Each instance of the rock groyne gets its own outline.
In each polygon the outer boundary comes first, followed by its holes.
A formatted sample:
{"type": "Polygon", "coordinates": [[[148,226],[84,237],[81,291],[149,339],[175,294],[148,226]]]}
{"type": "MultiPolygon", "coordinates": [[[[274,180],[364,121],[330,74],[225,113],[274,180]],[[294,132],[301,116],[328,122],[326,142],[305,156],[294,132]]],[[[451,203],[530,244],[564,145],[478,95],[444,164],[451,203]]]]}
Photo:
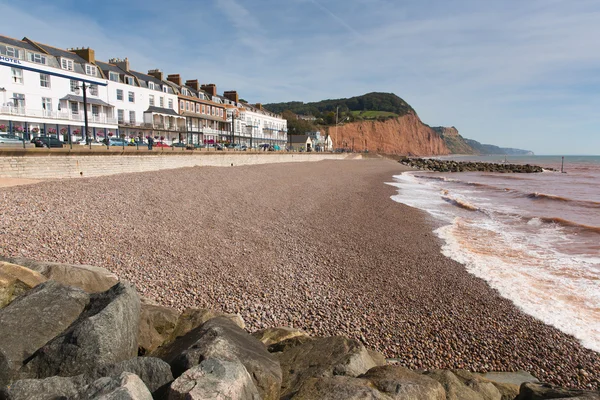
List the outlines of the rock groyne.
{"type": "Polygon", "coordinates": [[[600,399],[600,392],[559,388],[544,384],[526,372],[497,372],[482,374],[461,370],[410,370],[365,347],[361,342],[344,337],[312,337],[300,330],[288,327],[269,328],[248,334],[241,316],[193,308],[180,313],[175,309],[158,305],[139,296],[133,286],[101,268],[53,263],[42,264],[21,259],[19,264],[0,261],[0,399],[60,398],[65,399],[318,399],[430,399],[515,400],[563,398],[600,399]]]}
{"type": "Polygon", "coordinates": [[[527,164],[495,163],[459,161],[432,159],[414,158],[404,157],[398,161],[403,164],[414,168],[439,172],[471,172],[475,171],[486,172],[509,173],[536,173],[543,172],[543,168],[539,166],[527,164]]]}

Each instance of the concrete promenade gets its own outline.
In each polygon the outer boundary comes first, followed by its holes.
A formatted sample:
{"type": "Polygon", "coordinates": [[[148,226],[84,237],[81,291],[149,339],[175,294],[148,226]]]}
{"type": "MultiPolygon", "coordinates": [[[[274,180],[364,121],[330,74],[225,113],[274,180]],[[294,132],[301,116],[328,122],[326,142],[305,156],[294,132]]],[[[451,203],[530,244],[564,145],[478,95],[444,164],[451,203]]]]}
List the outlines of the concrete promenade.
{"type": "Polygon", "coordinates": [[[123,173],[140,172],[198,166],[233,166],[293,162],[303,162],[329,160],[358,159],[362,156],[355,154],[266,152],[260,151],[236,151],[196,150],[192,151],[179,148],[155,148],[151,152],[147,148],[125,147],[112,147],[94,146],[90,149],[83,146],[74,146],[73,150],[66,147],[62,149],[4,148],[0,149],[0,178],[25,179],[54,179],[103,176],[123,173]]]}

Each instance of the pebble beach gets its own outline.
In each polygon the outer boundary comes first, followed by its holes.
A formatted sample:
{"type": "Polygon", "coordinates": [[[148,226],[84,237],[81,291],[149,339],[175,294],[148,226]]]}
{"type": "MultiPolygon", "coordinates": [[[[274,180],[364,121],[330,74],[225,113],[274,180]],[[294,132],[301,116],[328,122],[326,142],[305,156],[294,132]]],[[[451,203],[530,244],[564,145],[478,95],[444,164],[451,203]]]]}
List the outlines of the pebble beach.
{"type": "Polygon", "coordinates": [[[576,339],[523,313],[484,282],[466,272],[465,267],[441,255],[439,239],[432,233],[435,223],[425,213],[390,200],[396,189],[384,183],[409,168],[388,159],[345,160],[248,166],[227,168],[201,167],[80,179],[45,181],[24,186],[0,187],[0,256],[103,266],[135,284],[140,294],[174,308],[200,307],[241,314],[249,331],[271,326],[293,326],[316,336],[343,335],[353,337],[412,369],[459,368],[478,372],[528,370],[540,380],[562,386],[599,390],[600,384],[600,354],[581,346],[576,339]]]}

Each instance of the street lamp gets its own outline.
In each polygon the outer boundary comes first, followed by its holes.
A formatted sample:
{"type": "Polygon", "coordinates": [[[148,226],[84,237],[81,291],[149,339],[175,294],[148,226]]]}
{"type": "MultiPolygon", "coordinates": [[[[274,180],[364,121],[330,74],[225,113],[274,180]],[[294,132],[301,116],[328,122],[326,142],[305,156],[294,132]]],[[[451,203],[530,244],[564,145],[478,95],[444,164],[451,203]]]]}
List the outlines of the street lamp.
{"type": "MultiPolygon", "coordinates": [[[[77,94],[81,88],[83,91],[84,114],[84,120],[85,138],[86,142],[89,146],[89,147],[91,151],[91,141],[88,136],[88,125],[87,104],[87,98],[86,89],[92,87],[88,83],[87,88],[85,81],[82,81],[82,86],[76,88],[76,92],[77,94]]],[[[71,144],[71,135],[69,135],[69,141],[71,144]]]]}

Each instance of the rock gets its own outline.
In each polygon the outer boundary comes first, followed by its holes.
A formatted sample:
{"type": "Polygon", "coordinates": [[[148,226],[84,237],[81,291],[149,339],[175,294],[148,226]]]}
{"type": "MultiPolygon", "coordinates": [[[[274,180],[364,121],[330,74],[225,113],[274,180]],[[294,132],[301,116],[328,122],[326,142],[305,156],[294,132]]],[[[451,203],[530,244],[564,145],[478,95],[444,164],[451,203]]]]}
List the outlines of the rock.
{"type": "Polygon", "coordinates": [[[196,328],[174,342],[157,350],[154,355],[161,358],[170,364],[174,376],[178,377],[185,371],[199,364],[203,359],[212,358],[229,361],[238,359],[245,367],[252,378],[260,394],[262,399],[279,399],[279,391],[281,384],[281,369],[276,359],[270,354],[262,343],[250,335],[226,317],[216,317],[208,321],[200,327],[196,328]]]}
{"type": "Polygon", "coordinates": [[[47,281],[19,297],[6,307],[0,310],[0,358],[4,367],[0,369],[0,386],[18,377],[18,371],[22,368],[24,361],[30,357],[39,349],[70,326],[78,318],[89,302],[89,295],[80,289],[65,286],[53,281],[47,281]]]}
{"type": "Polygon", "coordinates": [[[291,338],[268,346],[268,351],[271,353],[283,352],[290,348],[298,346],[310,341],[314,341],[314,338],[307,336],[298,336],[291,338]]]}
{"type": "Polygon", "coordinates": [[[381,392],[393,399],[412,400],[446,400],[446,395],[445,390],[439,382],[424,375],[419,374],[400,366],[379,366],[371,369],[365,374],[360,376],[360,378],[367,380],[381,392]]]}
{"type": "Polygon", "coordinates": [[[153,352],[166,341],[174,331],[179,317],[179,312],[173,308],[150,304],[142,302],[141,307],[140,319],[138,335],[138,355],[144,355],[153,352]]]}
{"type": "Polygon", "coordinates": [[[569,398],[576,399],[585,399],[596,400],[600,399],[600,393],[588,391],[558,388],[547,384],[525,382],[521,386],[518,397],[514,400],[534,400],[557,399],[565,399],[569,398]]]}
{"type": "Polygon", "coordinates": [[[455,374],[447,370],[435,370],[424,373],[425,375],[441,383],[446,392],[446,400],[481,400],[485,399],[481,395],[465,385],[455,374]]]}
{"type": "Polygon", "coordinates": [[[286,327],[277,327],[275,328],[269,328],[257,331],[251,335],[255,337],[267,346],[270,346],[288,339],[300,336],[309,336],[306,332],[298,329],[286,327]]]}
{"type": "Polygon", "coordinates": [[[226,314],[207,309],[188,308],[180,315],[175,328],[165,343],[171,343],[177,338],[185,335],[192,330],[200,326],[211,319],[220,316],[225,317],[231,320],[242,329],[245,329],[245,323],[239,314],[226,314]]]}
{"type": "Polygon", "coordinates": [[[302,384],[298,391],[289,398],[295,400],[337,400],[341,399],[348,400],[390,400],[390,398],[371,386],[368,380],[360,379],[344,376],[332,376],[334,377],[314,378],[310,378],[302,384]]]}
{"type": "Polygon", "coordinates": [[[52,262],[42,262],[21,258],[6,258],[0,257],[0,260],[4,260],[24,266],[39,273],[49,279],[57,281],[68,286],[74,286],[82,289],[89,293],[95,293],[104,292],[116,284],[119,280],[116,275],[103,268],[94,266],[86,265],[67,264],[52,262]]]}
{"type": "Polygon", "coordinates": [[[171,384],[169,391],[169,400],[202,400],[223,399],[256,400],[260,399],[259,393],[250,375],[242,363],[238,360],[234,360],[230,361],[211,358],[207,358],[198,365],[186,371],[171,384]]]}
{"type": "Polygon", "coordinates": [[[137,341],[140,307],[140,301],[133,285],[121,282],[105,292],[91,295],[89,304],[81,315],[67,330],[44,346],[35,353],[25,367],[26,371],[34,377],[41,378],[55,375],[64,376],[71,376],[91,372],[100,367],[132,358],[137,355],[137,341]]]}
{"type": "Polygon", "coordinates": [[[304,381],[312,377],[330,377],[336,375],[355,377],[376,366],[363,345],[357,341],[342,337],[331,337],[310,340],[300,345],[288,348],[282,352],[274,354],[280,362],[283,374],[282,389],[282,396],[290,395],[298,390],[304,381]]]}
{"type": "Polygon", "coordinates": [[[387,361],[385,356],[381,353],[374,350],[368,349],[367,350],[368,354],[369,354],[374,362],[375,362],[376,366],[383,366],[387,365],[387,361]]]}
{"type": "Polygon", "coordinates": [[[6,262],[0,261],[0,309],[4,307],[14,300],[19,295],[48,280],[40,274],[28,268],[18,265],[6,262]]]}
{"type": "MultiPolygon", "coordinates": [[[[481,396],[485,400],[502,400],[502,395],[498,388],[491,382],[485,380],[478,375],[465,370],[453,370],[452,372],[468,387],[481,396]]],[[[511,400],[515,398],[513,396],[511,400]]]]}
{"type": "Polygon", "coordinates": [[[81,392],[86,383],[85,379],[81,375],[72,377],[59,377],[57,376],[44,379],[26,379],[16,381],[9,386],[0,389],[0,399],[5,400],[25,400],[38,399],[42,400],[67,399],[76,399],[81,398],[81,392]]]}
{"type": "Polygon", "coordinates": [[[494,384],[501,394],[501,400],[514,400],[519,394],[521,384],[525,382],[531,382],[538,383],[539,381],[532,375],[524,371],[519,371],[517,372],[491,372],[483,374],[474,374],[481,376],[481,378],[494,384]]]}
{"type": "Polygon", "coordinates": [[[125,372],[132,373],[136,375],[143,381],[145,385],[155,398],[164,398],[167,392],[169,384],[174,381],[170,366],[161,359],[150,357],[137,357],[132,359],[123,361],[119,363],[99,368],[89,375],[92,379],[97,379],[101,377],[114,376],[118,376],[125,372]]]}
{"type": "Polygon", "coordinates": [[[124,372],[117,377],[108,377],[100,378],[84,388],[82,395],[76,398],[106,400],[152,400],[152,395],[141,379],[136,375],[128,372],[124,372]]]}

